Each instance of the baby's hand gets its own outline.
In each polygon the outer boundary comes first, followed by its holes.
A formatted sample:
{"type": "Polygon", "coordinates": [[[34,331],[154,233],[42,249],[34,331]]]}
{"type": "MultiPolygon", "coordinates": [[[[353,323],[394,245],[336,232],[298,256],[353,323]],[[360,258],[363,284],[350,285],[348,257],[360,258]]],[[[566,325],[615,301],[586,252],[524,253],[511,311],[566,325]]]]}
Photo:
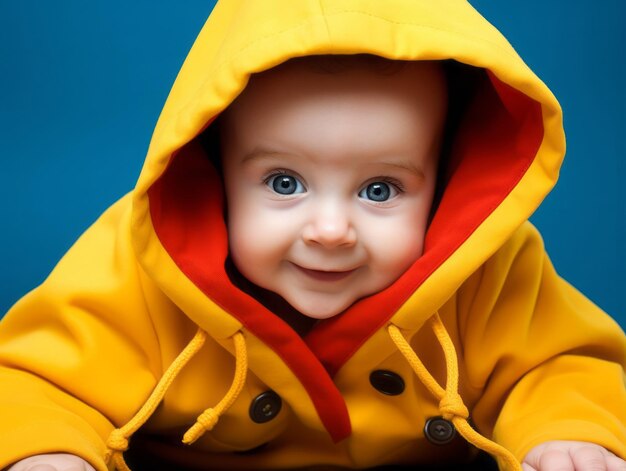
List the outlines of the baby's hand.
{"type": "Polygon", "coordinates": [[[626,471],[626,462],[602,447],[593,443],[574,441],[549,441],[534,447],[526,456],[522,464],[523,471],[626,471]]]}
{"type": "Polygon", "coordinates": [[[81,458],[70,454],[59,453],[55,454],[47,454],[37,455],[21,460],[7,469],[7,471],[96,471],[91,465],[81,458]]]}

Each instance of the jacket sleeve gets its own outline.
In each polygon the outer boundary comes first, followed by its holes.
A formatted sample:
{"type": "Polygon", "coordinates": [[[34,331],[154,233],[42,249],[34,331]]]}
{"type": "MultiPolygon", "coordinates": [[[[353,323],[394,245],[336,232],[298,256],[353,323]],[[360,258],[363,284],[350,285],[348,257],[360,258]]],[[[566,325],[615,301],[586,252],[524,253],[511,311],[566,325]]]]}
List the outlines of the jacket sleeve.
{"type": "Polygon", "coordinates": [[[43,284],[27,295],[10,310],[0,324],[0,469],[28,456],[48,452],[66,452],[81,456],[101,471],[107,469],[103,460],[106,439],[113,426],[122,424],[139,408],[153,387],[161,371],[158,344],[143,293],[141,271],[137,264],[130,242],[130,200],[127,196],[109,209],[74,245],[43,284]]]}
{"type": "Polygon", "coordinates": [[[626,339],[621,329],[612,319],[556,274],[544,250],[543,243],[536,229],[528,223],[476,273],[466,282],[459,294],[459,327],[465,366],[472,387],[483,391],[473,410],[473,419],[479,429],[510,450],[521,460],[532,447],[549,440],[576,440],[597,443],[626,459],[626,391],[624,379],[624,368],[626,361],[626,339]]]}

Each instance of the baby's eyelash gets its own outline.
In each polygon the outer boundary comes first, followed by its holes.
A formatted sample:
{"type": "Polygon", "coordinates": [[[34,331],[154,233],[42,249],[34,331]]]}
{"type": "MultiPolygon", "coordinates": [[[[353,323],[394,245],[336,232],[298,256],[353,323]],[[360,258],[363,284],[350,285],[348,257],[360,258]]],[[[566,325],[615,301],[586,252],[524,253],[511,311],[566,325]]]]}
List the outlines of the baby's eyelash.
{"type": "Polygon", "coordinates": [[[392,177],[377,177],[379,178],[372,179],[370,183],[376,182],[378,181],[386,183],[393,186],[399,193],[403,193],[405,192],[405,188],[401,181],[398,180],[392,177]]]}
{"type": "Polygon", "coordinates": [[[262,179],[261,179],[263,183],[267,184],[273,177],[284,175],[290,175],[286,170],[282,169],[275,169],[263,175],[262,179]]]}
{"type": "Polygon", "coordinates": [[[306,186],[298,174],[292,171],[284,169],[274,169],[267,174],[262,178],[263,184],[276,194],[284,197],[302,193],[305,193],[307,190],[306,186]]]}
{"type": "Polygon", "coordinates": [[[285,176],[290,176],[298,179],[299,178],[296,174],[285,169],[273,169],[264,175],[261,180],[263,184],[268,185],[271,180],[276,177],[285,176]]]}

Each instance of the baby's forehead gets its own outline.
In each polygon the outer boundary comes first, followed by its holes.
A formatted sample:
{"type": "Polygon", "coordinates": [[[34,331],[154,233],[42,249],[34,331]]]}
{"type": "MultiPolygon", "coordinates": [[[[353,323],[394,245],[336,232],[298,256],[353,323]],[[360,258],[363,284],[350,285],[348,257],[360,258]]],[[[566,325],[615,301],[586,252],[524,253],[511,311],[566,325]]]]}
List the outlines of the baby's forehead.
{"type": "Polygon", "coordinates": [[[332,82],[349,81],[359,77],[364,77],[370,79],[377,79],[382,82],[397,79],[426,77],[444,82],[445,76],[440,61],[415,61],[393,60],[369,54],[356,54],[354,55],[323,55],[300,57],[291,59],[265,71],[251,75],[251,79],[246,89],[253,87],[258,83],[266,83],[286,80],[293,81],[301,81],[312,80],[332,82]]]}
{"type": "Polygon", "coordinates": [[[301,59],[288,62],[252,77],[248,86],[222,116],[220,124],[222,159],[230,160],[251,161],[247,156],[259,154],[259,148],[266,155],[312,156],[337,166],[359,165],[359,160],[367,156],[384,157],[416,155],[436,156],[446,114],[446,86],[441,67],[432,62],[402,62],[397,64],[384,59],[354,58],[347,56],[345,64],[340,58],[301,59]]]}
{"type": "Polygon", "coordinates": [[[351,96],[366,97],[370,100],[382,97],[423,102],[438,101],[444,104],[447,100],[446,81],[443,68],[438,61],[396,61],[368,54],[311,56],[291,59],[263,72],[252,74],[246,87],[224,113],[237,121],[241,114],[242,109],[264,109],[266,113],[271,113],[277,102],[304,100],[307,96],[312,100],[331,96],[334,92],[334,98],[340,101],[351,96]]]}

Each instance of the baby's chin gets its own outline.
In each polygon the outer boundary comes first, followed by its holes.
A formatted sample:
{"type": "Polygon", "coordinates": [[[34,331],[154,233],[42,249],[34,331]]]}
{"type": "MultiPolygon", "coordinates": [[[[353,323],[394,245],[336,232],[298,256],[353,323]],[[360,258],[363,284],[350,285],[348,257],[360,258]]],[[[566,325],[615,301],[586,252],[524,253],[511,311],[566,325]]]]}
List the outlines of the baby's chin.
{"type": "Polygon", "coordinates": [[[288,303],[302,315],[312,319],[320,320],[327,319],[340,315],[354,303],[354,300],[337,300],[331,301],[320,299],[304,300],[306,299],[291,299],[285,298],[288,303]]]}

